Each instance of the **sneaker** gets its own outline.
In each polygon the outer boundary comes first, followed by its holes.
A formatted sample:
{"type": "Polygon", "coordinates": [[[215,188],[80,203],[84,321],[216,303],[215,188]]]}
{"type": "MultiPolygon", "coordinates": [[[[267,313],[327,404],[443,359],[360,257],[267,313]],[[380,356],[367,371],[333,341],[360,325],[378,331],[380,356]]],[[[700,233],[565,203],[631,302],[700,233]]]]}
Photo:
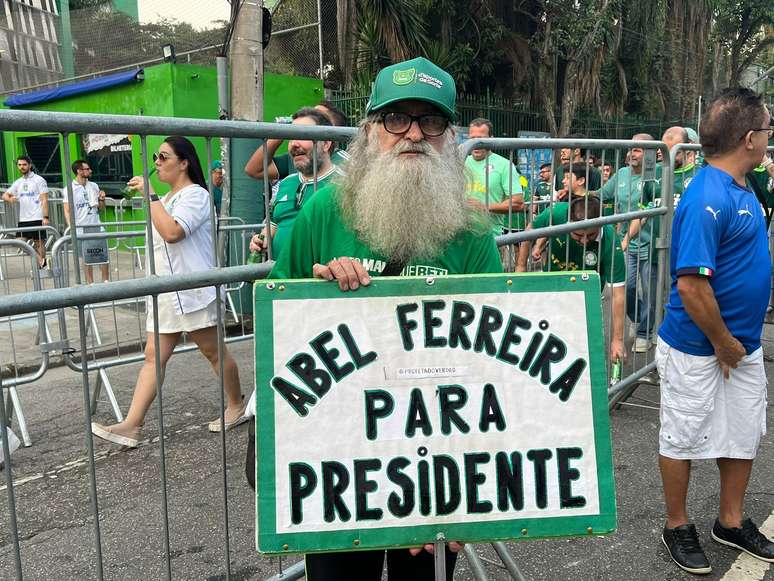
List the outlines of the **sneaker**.
{"type": "MultiPolygon", "coordinates": [[[[242,403],[236,408],[227,407],[224,414],[225,430],[227,431],[245,422],[249,419],[245,414],[247,404],[243,400],[242,403]]],[[[208,428],[210,432],[220,432],[220,417],[208,424],[208,428]]]]}
{"type": "Polygon", "coordinates": [[[141,431],[141,427],[132,428],[128,428],[121,423],[108,426],[105,426],[92,421],[91,427],[93,435],[116,444],[131,448],[135,448],[138,444],[141,431]]]}
{"type": "Polygon", "coordinates": [[[697,531],[693,524],[687,524],[670,529],[665,527],[662,534],[662,541],[666,547],[672,559],[679,567],[688,572],[696,574],[711,574],[712,568],[699,542],[697,531]]]}
{"type": "Polygon", "coordinates": [[[756,525],[749,518],[742,521],[742,528],[724,528],[716,518],[711,535],[713,539],[719,543],[741,550],[756,558],[770,563],[774,563],[774,543],[761,533],[756,525]]]}
{"type": "Polygon", "coordinates": [[[645,353],[649,351],[650,345],[650,341],[646,338],[637,337],[633,345],[632,350],[635,353],[645,353]]]}

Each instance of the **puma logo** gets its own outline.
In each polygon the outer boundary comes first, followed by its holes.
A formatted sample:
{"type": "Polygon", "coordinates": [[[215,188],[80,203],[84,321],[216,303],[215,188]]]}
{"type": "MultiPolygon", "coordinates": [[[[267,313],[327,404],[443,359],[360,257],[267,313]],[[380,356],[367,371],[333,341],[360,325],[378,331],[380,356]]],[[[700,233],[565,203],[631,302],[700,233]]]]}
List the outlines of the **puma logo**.
{"type": "Polygon", "coordinates": [[[747,207],[746,205],[745,209],[741,209],[737,211],[738,215],[748,215],[752,217],[753,215],[749,209],[748,205],[747,207]]]}
{"type": "Polygon", "coordinates": [[[705,210],[712,214],[714,219],[717,221],[717,215],[721,212],[719,211],[720,210],[716,211],[712,208],[709,206],[707,206],[706,205],[705,210]]]}

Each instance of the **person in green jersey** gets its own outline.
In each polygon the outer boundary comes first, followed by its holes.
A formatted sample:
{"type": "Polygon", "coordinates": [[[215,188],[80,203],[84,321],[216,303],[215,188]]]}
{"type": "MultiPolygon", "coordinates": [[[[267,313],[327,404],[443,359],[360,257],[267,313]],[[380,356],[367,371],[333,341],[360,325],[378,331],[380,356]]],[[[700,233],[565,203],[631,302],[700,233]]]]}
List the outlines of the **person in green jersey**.
{"type": "MultiPolygon", "coordinates": [[[[587,195],[586,182],[587,174],[585,168],[579,165],[573,166],[571,171],[569,165],[564,168],[562,186],[569,192],[568,201],[560,201],[545,209],[537,215],[531,223],[527,225],[526,230],[543,228],[553,225],[566,224],[569,218],[570,201],[587,195]]],[[[534,245],[528,240],[520,244],[516,268],[516,272],[526,272],[528,259],[531,253],[535,263],[540,261],[547,242],[552,242],[545,238],[539,238],[534,245]]]]}
{"type": "MultiPolygon", "coordinates": [[[[318,141],[293,139],[289,143],[289,152],[294,166],[297,171],[283,179],[271,206],[271,223],[272,257],[278,256],[289,237],[300,208],[321,188],[340,172],[331,161],[330,153],[333,146],[332,141],[318,141]]],[[[317,125],[322,126],[331,126],[327,117],[314,108],[303,108],[293,115],[293,124],[301,126],[317,125]]],[[[262,233],[254,236],[250,245],[251,252],[262,252],[268,248],[268,238],[262,233]]]]}
{"type": "MultiPolygon", "coordinates": [[[[458,157],[454,128],[456,93],[453,77],[426,59],[418,58],[383,68],[376,78],[363,122],[348,149],[350,154],[346,174],[319,192],[301,209],[289,241],[279,256],[270,276],[275,279],[318,278],[336,282],[342,291],[352,291],[370,283],[372,277],[386,274],[427,275],[494,273],[503,271],[490,224],[468,206],[463,161],[458,157]]],[[[333,553],[306,555],[306,574],[308,581],[328,581],[356,578],[365,581],[380,581],[386,552],[377,550],[354,553],[333,553]]],[[[389,579],[434,580],[433,545],[409,549],[386,550],[389,579]]],[[[452,580],[459,543],[449,542],[446,549],[447,581],[452,580]]]]}
{"type": "MultiPolygon", "coordinates": [[[[508,230],[524,228],[524,195],[520,180],[521,176],[514,164],[505,158],[484,148],[473,149],[464,162],[468,180],[467,185],[468,202],[475,209],[487,213],[492,224],[493,233],[497,236],[508,230]],[[512,219],[508,224],[509,212],[512,219]]],[[[470,123],[468,135],[470,139],[491,137],[493,129],[492,122],[484,118],[477,118],[470,123]]]]}
{"type": "MultiPolygon", "coordinates": [[[[582,147],[572,148],[567,147],[560,149],[559,154],[560,164],[555,173],[555,187],[557,191],[557,199],[561,201],[565,200],[569,193],[562,185],[564,174],[564,167],[568,165],[576,166],[577,165],[587,170],[587,186],[589,190],[596,191],[602,186],[602,180],[600,171],[595,167],[588,165],[586,160],[587,156],[587,149],[582,147]]],[[[565,139],[587,139],[586,135],[579,133],[566,135],[565,139]]]]}
{"type": "MultiPolygon", "coordinates": [[[[283,139],[268,139],[266,145],[268,152],[268,171],[269,181],[272,186],[272,197],[276,195],[279,182],[296,171],[289,153],[276,156],[276,152],[283,144],[283,139]]],[[[263,180],[265,146],[261,146],[256,150],[248,161],[244,170],[247,175],[257,180],[263,180]]],[[[314,108],[325,115],[333,126],[347,126],[348,122],[346,115],[328,101],[323,100],[314,108]]],[[[337,165],[344,163],[348,157],[346,151],[339,149],[334,142],[331,158],[332,162],[337,165]]]]}
{"type": "MultiPolygon", "coordinates": [[[[657,269],[653,268],[650,259],[650,238],[637,237],[633,239],[628,238],[629,222],[621,224],[621,231],[625,234],[622,244],[626,253],[627,265],[627,316],[637,327],[633,350],[638,353],[645,352],[651,347],[651,340],[655,318],[655,290],[657,279],[657,269]]],[[[632,147],[628,155],[628,165],[620,168],[605,184],[600,191],[600,197],[603,201],[614,200],[616,214],[642,210],[653,195],[656,181],[642,181],[644,149],[640,147],[632,147]]],[[[650,141],[654,139],[651,135],[643,133],[632,136],[633,141],[650,141]]]]}
{"type": "MultiPolygon", "coordinates": [[[[596,270],[599,274],[602,285],[610,285],[612,292],[611,316],[612,320],[612,334],[609,351],[610,361],[625,358],[624,341],[626,262],[619,238],[612,225],[606,225],[602,227],[580,228],[567,234],[551,238],[548,245],[547,259],[544,263],[544,270],[553,271],[596,270]]],[[[582,186],[576,185],[575,191],[579,194],[573,195],[572,202],[558,202],[540,214],[530,226],[536,228],[547,227],[551,221],[554,225],[596,218],[600,216],[602,208],[598,197],[579,192],[582,186]]],[[[565,182],[570,177],[568,186],[572,188],[573,182],[584,182],[585,178],[581,167],[565,173],[565,182]]],[[[529,253],[529,242],[523,242],[517,272],[526,271],[526,257],[529,253]]]]}

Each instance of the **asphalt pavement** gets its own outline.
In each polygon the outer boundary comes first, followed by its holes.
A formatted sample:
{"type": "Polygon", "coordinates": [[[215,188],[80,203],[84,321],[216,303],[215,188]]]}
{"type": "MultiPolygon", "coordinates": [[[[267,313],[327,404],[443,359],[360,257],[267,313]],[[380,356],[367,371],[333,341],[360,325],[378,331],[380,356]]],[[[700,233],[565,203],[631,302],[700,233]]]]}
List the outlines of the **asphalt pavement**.
{"type": "MultiPolygon", "coordinates": [[[[50,369],[41,381],[19,388],[34,446],[16,451],[12,466],[24,580],[97,579],[94,525],[89,494],[89,475],[84,430],[90,420],[84,414],[82,377],[65,367],[50,369]]],[[[610,536],[507,543],[526,580],[598,580],[657,581],[695,579],[674,567],[659,539],[664,517],[657,463],[658,387],[641,386],[627,404],[611,413],[619,528],[610,536]]],[[[221,436],[207,432],[206,424],[216,416],[219,401],[215,377],[202,355],[195,353],[176,355],[169,364],[164,399],[167,490],[172,579],[226,580],[226,561],[221,436]]],[[[95,440],[97,487],[105,580],[164,579],[162,500],[157,408],[149,413],[141,446],[128,452],[95,440]]],[[[226,434],[230,565],[232,580],[265,579],[279,572],[280,560],[259,557],[254,550],[254,497],[243,476],[247,430],[244,425],[226,434]]],[[[718,501],[718,476],[713,462],[696,462],[693,473],[689,498],[691,512],[715,571],[705,580],[774,580],[774,566],[737,561],[738,553],[709,539],[718,501]],[[740,571],[752,567],[752,574],[740,571]]],[[[774,507],[774,435],[771,430],[763,439],[747,497],[747,513],[759,524],[769,519],[774,507]]],[[[0,473],[0,579],[14,579],[14,558],[4,473],[0,473]]],[[[110,378],[123,409],[127,409],[139,365],[131,365],[110,370],[110,378]]],[[[240,368],[245,394],[252,388],[252,341],[231,346],[240,368]]],[[[476,546],[491,579],[509,579],[490,546],[476,546]]],[[[459,562],[454,579],[461,581],[474,579],[464,556],[459,562]]],[[[774,326],[766,325],[764,351],[774,356],[774,326]]],[[[96,421],[113,421],[106,401],[98,407],[96,421]]],[[[771,402],[766,413],[771,427],[774,414],[771,402]]],[[[774,365],[766,363],[767,378],[774,376],[774,365]]],[[[282,560],[283,568],[298,559],[289,557],[282,560]]]]}

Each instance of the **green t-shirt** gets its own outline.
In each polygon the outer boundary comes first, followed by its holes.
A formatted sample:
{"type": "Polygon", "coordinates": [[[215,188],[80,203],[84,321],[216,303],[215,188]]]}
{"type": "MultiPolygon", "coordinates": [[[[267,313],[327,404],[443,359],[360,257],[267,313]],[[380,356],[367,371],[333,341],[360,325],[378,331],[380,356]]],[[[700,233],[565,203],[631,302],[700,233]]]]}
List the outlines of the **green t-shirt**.
{"type": "MultiPolygon", "coordinates": [[[[271,212],[271,222],[277,229],[272,241],[272,256],[277,257],[281,252],[283,247],[288,240],[300,208],[316,193],[313,181],[302,181],[301,173],[295,173],[288,176],[280,182],[278,191],[272,203],[271,212]]],[[[342,172],[334,165],[324,176],[318,176],[317,187],[318,191],[330,182],[333,177],[342,172]]]]}
{"type": "Polygon", "coordinates": [[[764,193],[768,208],[774,207],[774,178],[772,178],[762,166],[758,166],[751,172],[746,175],[747,179],[755,182],[755,189],[760,192],[764,193]]]}
{"type": "MultiPolygon", "coordinates": [[[[379,276],[388,263],[388,258],[370,249],[342,219],[338,202],[336,185],[331,185],[319,191],[305,206],[299,214],[289,242],[279,256],[269,277],[274,278],[313,278],[313,264],[326,264],[335,258],[350,257],[360,261],[371,276],[379,276]]],[[[403,276],[420,276],[456,274],[501,273],[502,269],[499,252],[491,232],[468,229],[456,235],[441,255],[433,258],[411,260],[402,271],[403,276]]]]}
{"type": "MultiPolygon", "coordinates": [[[[590,166],[588,169],[588,178],[586,184],[586,189],[590,191],[598,191],[602,186],[602,176],[600,172],[596,167],[590,166]]],[[[555,169],[555,184],[556,190],[560,190],[564,188],[563,182],[564,172],[564,166],[561,165],[555,169]]],[[[578,162],[582,165],[585,161],[578,162]]],[[[573,169],[577,164],[573,163],[573,169]]]]}
{"type": "MultiPolygon", "coordinates": [[[[278,172],[278,179],[282,180],[296,171],[289,154],[285,153],[277,156],[272,159],[278,172]]],[[[335,165],[340,165],[349,158],[348,154],[343,150],[337,149],[331,157],[331,162],[335,165]]]]}
{"type": "Polygon", "coordinates": [[[549,259],[543,269],[553,271],[593,270],[598,272],[603,287],[605,283],[615,285],[624,284],[626,279],[626,267],[625,258],[619,239],[612,225],[605,225],[600,230],[600,234],[596,241],[588,242],[584,245],[577,242],[568,235],[550,239],[549,252],[549,259]]]}
{"type": "MultiPolygon", "coordinates": [[[[675,170],[673,176],[674,204],[676,208],[681,196],[687,187],[697,170],[694,164],[688,164],[675,170]]],[[[646,188],[643,203],[648,210],[662,205],[662,199],[661,178],[663,170],[663,164],[659,163],[656,168],[658,181],[655,183],[653,188],[646,188]]],[[[651,240],[656,241],[660,236],[660,232],[661,218],[649,219],[642,225],[638,236],[640,247],[648,246],[651,240]]],[[[658,259],[658,252],[654,251],[651,255],[651,262],[657,263],[658,259]]]]}
{"type": "MultiPolygon", "coordinates": [[[[514,195],[523,194],[520,174],[514,165],[506,158],[491,152],[485,159],[478,161],[474,160],[472,156],[468,156],[465,161],[467,181],[467,195],[483,204],[496,204],[509,200],[509,191],[514,195]],[[487,189],[487,176],[489,186],[487,189]]],[[[495,235],[500,235],[504,228],[513,229],[524,229],[524,212],[512,212],[512,220],[510,225],[506,224],[509,214],[490,213],[490,218],[492,222],[492,229],[495,235]]]]}
{"type": "MultiPolygon", "coordinates": [[[[600,197],[604,204],[614,200],[616,214],[638,211],[644,209],[648,199],[653,196],[660,178],[660,174],[657,165],[656,180],[643,183],[641,174],[634,174],[630,166],[623,166],[602,187],[600,191],[600,197]]],[[[642,258],[648,258],[650,237],[645,238],[641,235],[629,242],[627,253],[637,254],[642,258]]],[[[621,232],[626,233],[629,228],[629,221],[621,225],[621,232]]]]}

